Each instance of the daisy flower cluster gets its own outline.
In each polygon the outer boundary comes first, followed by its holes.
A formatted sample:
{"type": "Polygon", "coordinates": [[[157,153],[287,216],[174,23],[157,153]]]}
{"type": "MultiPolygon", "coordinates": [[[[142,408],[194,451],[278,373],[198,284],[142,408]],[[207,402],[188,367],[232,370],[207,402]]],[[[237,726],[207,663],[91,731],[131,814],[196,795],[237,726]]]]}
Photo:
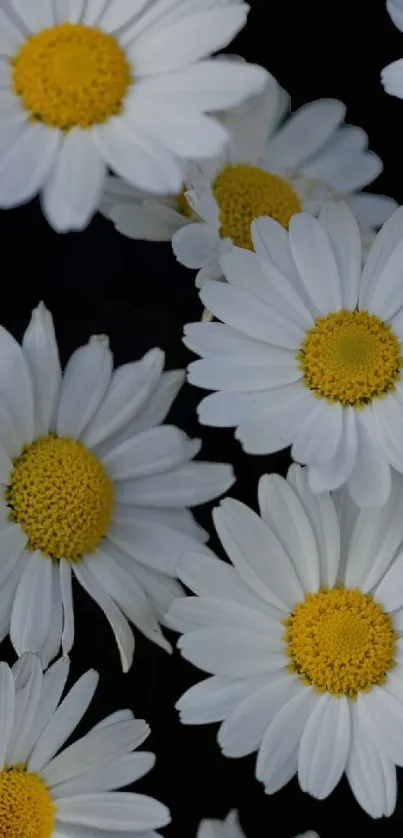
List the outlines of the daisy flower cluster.
{"type": "MultiPolygon", "coordinates": [[[[83,734],[77,732],[97,689],[98,673],[91,669],[71,684],[70,663],[80,645],[92,642],[75,631],[75,604],[79,586],[107,619],[124,674],[133,666],[137,633],[169,655],[175,631],[179,655],[205,674],[176,700],[181,725],[218,725],[217,743],[224,757],[255,755],[255,777],[265,795],[273,795],[296,778],[301,792],[324,801],[345,777],[357,805],[374,819],[392,816],[398,800],[397,768],[403,764],[403,207],[371,186],[384,167],[362,127],[346,123],[346,104],[332,97],[309,101],[296,110],[289,94],[269,70],[223,52],[246,24],[250,6],[242,0],[2,0],[0,11],[0,209],[11,209],[39,197],[42,215],[57,234],[85,230],[97,213],[127,239],[169,243],[200,298],[201,320],[184,324],[183,344],[196,356],[186,370],[169,368],[157,337],[143,356],[115,366],[108,336],[96,333],[74,351],[62,370],[53,316],[42,301],[36,305],[20,341],[0,325],[0,641],[10,638],[14,663],[0,662],[0,838],[156,838],[172,817],[166,805],[131,788],[154,767],[155,754],[139,750],[151,731],[146,722],[119,708],[83,734]],[[197,409],[200,427],[233,428],[240,456],[270,455],[290,448],[291,464],[285,477],[271,472],[268,458],[257,488],[257,508],[225,496],[213,510],[211,532],[200,527],[196,509],[236,489],[233,464],[205,459],[202,442],[171,422],[169,413],[184,382],[204,390],[197,409]],[[222,551],[218,557],[207,544],[211,534],[222,551]]],[[[235,801],[226,819],[202,819],[195,838],[245,838],[235,801]]],[[[380,80],[387,94],[403,99],[403,58],[383,69],[380,80]]],[[[403,0],[387,0],[386,8],[395,26],[403,32],[403,0]]],[[[319,838],[317,831],[305,831],[296,838],[319,838]]]]}

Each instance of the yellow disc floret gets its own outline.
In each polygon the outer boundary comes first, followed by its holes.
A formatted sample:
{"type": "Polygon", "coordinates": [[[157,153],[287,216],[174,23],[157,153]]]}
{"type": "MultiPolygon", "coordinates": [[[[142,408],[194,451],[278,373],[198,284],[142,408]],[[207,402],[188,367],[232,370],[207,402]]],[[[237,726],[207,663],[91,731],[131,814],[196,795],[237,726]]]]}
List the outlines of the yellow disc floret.
{"type": "Polygon", "coordinates": [[[230,238],[234,244],[240,247],[253,250],[250,227],[252,221],[261,216],[270,216],[284,227],[288,227],[291,216],[301,210],[301,203],[297,195],[287,181],[278,176],[248,164],[226,165],[218,174],[213,182],[212,191],[219,209],[220,229],[221,238],[230,238]]]}
{"type": "Polygon", "coordinates": [[[381,397],[393,390],[396,382],[400,377],[402,362],[400,343],[388,324],[365,311],[354,311],[342,310],[318,319],[313,327],[307,332],[297,356],[304,378],[305,386],[311,390],[319,397],[325,398],[331,402],[339,402],[344,407],[363,408],[376,397],[381,397]]]}
{"type": "Polygon", "coordinates": [[[27,549],[38,550],[53,559],[64,558],[71,561],[78,561],[83,554],[94,552],[107,529],[111,518],[113,502],[113,489],[111,481],[97,458],[78,441],[48,435],[25,447],[20,457],[14,461],[14,468],[6,495],[6,500],[10,509],[10,519],[19,523],[29,539],[27,549]]]}
{"type": "Polygon", "coordinates": [[[53,832],[55,817],[55,809],[49,793],[41,778],[37,775],[17,767],[0,771],[0,838],[50,838],[53,832]]]}
{"type": "Polygon", "coordinates": [[[291,671],[298,673],[304,682],[315,687],[318,692],[329,692],[336,696],[345,695],[354,699],[360,691],[368,691],[371,687],[384,683],[387,673],[394,665],[396,637],[391,617],[384,613],[381,606],[373,600],[372,596],[364,594],[360,590],[341,587],[307,594],[304,601],[296,605],[291,615],[286,621],[285,643],[291,671]]]}
{"type": "Polygon", "coordinates": [[[43,30],[28,37],[11,62],[13,71],[13,87],[23,106],[30,113],[31,119],[66,131],[76,126],[88,128],[97,123],[101,123],[121,112],[123,100],[131,82],[130,65],[116,38],[95,27],[90,27],[80,24],[64,23],[43,30]]]}

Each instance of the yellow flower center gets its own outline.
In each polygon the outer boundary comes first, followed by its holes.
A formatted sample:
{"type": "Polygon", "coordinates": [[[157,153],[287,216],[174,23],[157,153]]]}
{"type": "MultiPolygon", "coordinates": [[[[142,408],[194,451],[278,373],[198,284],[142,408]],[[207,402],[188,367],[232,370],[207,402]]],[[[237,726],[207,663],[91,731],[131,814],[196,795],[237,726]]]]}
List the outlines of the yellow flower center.
{"type": "Polygon", "coordinates": [[[181,192],[176,195],[176,208],[179,213],[187,218],[191,218],[193,215],[193,211],[186,197],[185,193],[187,190],[185,187],[181,192]]]}
{"type": "Polygon", "coordinates": [[[370,596],[356,589],[349,590],[341,587],[307,594],[304,601],[296,605],[292,614],[285,622],[286,626],[285,641],[287,654],[290,658],[290,670],[299,674],[304,682],[314,686],[318,692],[328,692],[338,696],[344,695],[354,699],[360,691],[366,691],[384,682],[388,671],[394,666],[396,636],[391,617],[385,614],[379,604],[370,596]]]}
{"type": "Polygon", "coordinates": [[[98,29],[79,24],[64,23],[43,30],[28,37],[12,60],[14,92],[21,98],[22,106],[30,113],[31,119],[66,131],[76,126],[87,128],[97,123],[102,123],[122,111],[122,103],[131,82],[130,68],[125,54],[114,37],[98,29]]]}
{"type": "Polygon", "coordinates": [[[230,238],[235,245],[247,249],[253,250],[250,228],[252,221],[261,216],[270,216],[287,229],[292,214],[301,211],[301,202],[289,183],[278,176],[248,164],[226,165],[218,174],[213,182],[212,191],[218,206],[221,229],[220,234],[222,238],[230,238]]]}
{"type": "Polygon", "coordinates": [[[50,838],[53,832],[55,817],[55,809],[46,786],[38,775],[31,773],[27,773],[24,769],[17,767],[0,771],[0,838],[50,838]]]}
{"type": "Polygon", "coordinates": [[[297,356],[304,378],[305,386],[330,402],[338,402],[344,407],[362,408],[376,397],[381,397],[394,389],[395,383],[400,377],[400,370],[402,365],[401,346],[389,325],[365,311],[354,311],[342,310],[318,319],[315,324],[306,334],[297,356]]]}
{"type": "Polygon", "coordinates": [[[24,448],[20,457],[15,460],[10,484],[6,492],[6,501],[10,509],[10,519],[19,523],[29,539],[27,550],[36,550],[53,559],[64,558],[71,561],[78,561],[84,554],[94,552],[107,529],[111,518],[113,503],[113,486],[102,465],[93,454],[80,443],[67,438],[59,438],[53,435],[40,438],[24,448]]]}

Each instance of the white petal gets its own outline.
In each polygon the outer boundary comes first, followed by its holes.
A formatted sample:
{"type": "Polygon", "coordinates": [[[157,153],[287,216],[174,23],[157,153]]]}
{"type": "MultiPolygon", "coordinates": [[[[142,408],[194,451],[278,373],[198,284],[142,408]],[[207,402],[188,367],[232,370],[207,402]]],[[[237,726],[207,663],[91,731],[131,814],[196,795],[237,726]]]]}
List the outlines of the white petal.
{"type": "Polygon", "coordinates": [[[403,402],[397,390],[388,394],[387,398],[375,399],[371,405],[371,410],[374,423],[374,427],[377,431],[377,437],[380,446],[387,461],[390,465],[401,473],[403,472],[403,448],[401,440],[401,426],[403,415],[403,402]]]}
{"type": "Polygon", "coordinates": [[[56,129],[50,129],[42,124],[26,122],[21,129],[18,136],[13,144],[3,151],[0,164],[0,207],[5,208],[10,208],[24,203],[34,197],[42,188],[57,158],[61,137],[60,132],[56,129]]]}
{"type": "Polygon", "coordinates": [[[381,70],[381,82],[386,92],[391,95],[401,98],[403,97],[403,59],[399,59],[392,62],[381,70]]]}
{"type": "Polygon", "coordinates": [[[74,613],[72,591],[72,575],[71,564],[62,558],[59,562],[60,584],[64,618],[62,637],[62,644],[63,654],[66,655],[70,652],[74,642],[74,613]]]}
{"type": "MultiPolygon", "coordinates": [[[[148,727],[140,720],[131,719],[109,724],[88,733],[65,749],[52,760],[47,765],[41,772],[41,777],[49,788],[74,780],[87,773],[113,761],[135,749],[149,731],[148,727]]],[[[57,797],[69,796],[69,793],[65,794],[58,792],[57,797]]]]}
{"type": "Polygon", "coordinates": [[[333,99],[319,99],[300,108],[288,119],[268,144],[266,161],[269,168],[275,169],[279,166],[295,168],[299,166],[305,159],[309,157],[325,143],[337,128],[344,118],[345,110],[343,103],[333,99]]]}
{"type": "MultiPolygon", "coordinates": [[[[310,521],[317,543],[317,554],[319,558],[319,577],[321,586],[333,587],[336,581],[338,571],[340,555],[340,528],[334,502],[328,493],[323,493],[318,496],[314,495],[309,488],[308,475],[308,469],[293,464],[290,468],[287,475],[287,481],[293,486],[310,521]]],[[[313,574],[313,567],[309,570],[313,574]]],[[[350,507],[354,505],[349,502],[350,507]]]]}
{"type": "Polygon", "coordinates": [[[339,698],[324,693],[319,699],[309,719],[302,735],[298,760],[298,777],[301,788],[318,799],[325,799],[333,790],[338,783],[345,769],[350,749],[351,731],[349,701],[344,695],[339,698]]]}
{"type": "Polygon", "coordinates": [[[319,589],[320,582],[319,559],[315,535],[308,517],[300,500],[287,481],[278,475],[263,475],[258,484],[258,494],[260,513],[264,521],[270,528],[279,540],[293,564],[304,591],[315,591],[319,589]]]}
{"type": "Polygon", "coordinates": [[[273,652],[271,648],[271,638],[263,633],[247,632],[243,629],[237,629],[224,627],[219,629],[200,629],[183,635],[178,642],[178,646],[184,658],[199,668],[211,673],[232,678],[248,678],[279,670],[285,670],[287,663],[287,659],[284,653],[273,652]]]}
{"type": "Polygon", "coordinates": [[[168,809],[162,804],[152,798],[133,793],[117,792],[105,792],[107,793],[92,794],[70,797],[59,801],[57,809],[57,820],[62,823],[77,824],[89,827],[99,828],[103,830],[132,831],[137,832],[164,826],[171,821],[168,809]]]}
{"type": "Polygon", "coordinates": [[[33,748],[43,731],[45,727],[50,721],[58,705],[65,687],[69,671],[70,662],[68,658],[64,657],[55,662],[44,674],[42,684],[42,690],[30,731],[26,735],[23,746],[20,746],[19,750],[20,758],[23,763],[27,763],[33,748]]]}
{"type": "Polygon", "coordinates": [[[358,300],[358,292],[362,269],[361,237],[357,223],[348,205],[341,202],[326,202],[319,215],[319,220],[329,237],[336,259],[341,285],[342,307],[351,310],[356,308],[358,300]]]}
{"type": "Polygon", "coordinates": [[[25,554],[21,554],[20,558],[12,571],[0,589],[0,638],[3,639],[9,634],[12,610],[14,602],[15,593],[22,575],[25,570],[27,560],[25,554]]]}
{"type": "Polygon", "coordinates": [[[398,206],[395,200],[386,196],[369,193],[360,193],[349,198],[349,205],[360,224],[375,228],[381,227],[396,210],[398,206]]]}
{"type": "Polygon", "coordinates": [[[118,561],[118,550],[111,545],[105,543],[105,552],[99,550],[93,560],[86,559],[85,563],[89,565],[90,571],[100,585],[113,599],[126,617],[151,640],[170,652],[170,647],[160,630],[156,616],[150,603],[142,587],[138,583],[133,573],[129,572],[130,563],[135,564],[129,557],[123,557],[118,561]],[[124,563],[125,558],[129,560],[124,563]]]}
{"type": "Polygon", "coordinates": [[[122,481],[116,484],[115,497],[118,502],[136,505],[167,508],[190,507],[204,503],[224,493],[232,486],[235,479],[233,474],[232,467],[224,464],[200,462],[192,462],[164,474],[141,478],[131,481],[122,481]]]}
{"type": "Polygon", "coordinates": [[[267,633],[270,637],[271,649],[280,652],[283,648],[284,627],[279,619],[273,619],[268,613],[264,614],[261,609],[257,610],[236,602],[217,600],[217,598],[191,597],[183,597],[174,601],[169,611],[167,618],[168,625],[183,633],[200,629],[227,627],[237,629],[267,633]]]}
{"type": "Polygon", "coordinates": [[[15,55],[25,38],[23,32],[13,23],[5,12],[0,8],[0,54],[11,57],[15,55]]]}
{"type": "Polygon", "coordinates": [[[218,231],[203,222],[196,222],[192,224],[184,226],[173,235],[172,240],[172,245],[173,251],[177,259],[181,264],[190,269],[198,269],[210,263],[210,261],[218,255],[218,250],[220,243],[220,239],[218,231]]]}
{"type": "Polygon", "coordinates": [[[255,678],[233,680],[219,676],[212,676],[201,681],[185,692],[176,704],[176,708],[180,714],[181,724],[207,724],[219,722],[226,718],[242,700],[267,683],[267,674],[255,678]]]}
{"type": "Polygon", "coordinates": [[[342,416],[342,431],[337,450],[334,457],[330,462],[322,464],[319,466],[309,466],[309,484],[312,490],[315,494],[339,488],[348,478],[354,466],[357,454],[357,412],[352,408],[343,409],[342,416]]]}
{"type": "Polygon", "coordinates": [[[31,376],[34,401],[34,436],[39,437],[48,433],[53,418],[61,380],[61,369],[52,316],[42,303],[33,311],[30,323],[24,335],[22,346],[31,376]]]}
{"type": "Polygon", "coordinates": [[[200,440],[190,440],[185,433],[173,426],[167,425],[145,431],[130,439],[113,449],[102,457],[102,461],[111,479],[115,481],[137,478],[162,473],[179,466],[196,456],[200,448],[200,440]]]}
{"type": "Polygon", "coordinates": [[[369,312],[375,314],[383,320],[388,320],[398,313],[403,304],[403,296],[399,279],[399,265],[401,265],[403,250],[403,244],[401,241],[395,248],[391,254],[385,266],[373,282],[371,290],[366,299],[366,307],[369,312]]]}
{"type": "Polygon", "coordinates": [[[86,227],[95,213],[100,200],[106,172],[106,166],[95,144],[90,131],[75,127],[70,130],[64,138],[58,153],[55,164],[46,183],[42,197],[42,204],[44,212],[50,223],[57,232],[80,231],[86,227]]]}
{"type": "Polygon", "coordinates": [[[102,30],[108,32],[113,32],[128,24],[131,19],[136,15],[141,14],[143,8],[148,0],[135,0],[135,2],[128,3],[127,0],[108,0],[105,10],[100,18],[99,23],[102,30]]]}
{"type": "Polygon", "coordinates": [[[354,703],[351,706],[352,728],[352,743],[346,769],[346,775],[351,788],[360,806],[373,818],[378,818],[392,814],[396,804],[396,768],[376,747],[373,743],[366,727],[354,703]]]}
{"type": "Polygon", "coordinates": [[[145,191],[159,195],[170,194],[177,194],[181,190],[183,178],[181,165],[170,151],[142,128],[135,126],[131,127],[127,118],[115,117],[107,122],[93,129],[94,141],[107,165],[126,182],[145,191]]]}
{"type": "Polygon", "coordinates": [[[297,754],[302,734],[308,719],[316,705],[319,698],[311,687],[307,687],[300,682],[297,694],[292,696],[275,715],[265,735],[257,757],[256,770],[256,778],[265,784],[265,791],[270,794],[279,788],[277,774],[283,774],[286,765],[286,782],[290,777],[287,765],[295,766],[295,774],[297,769],[297,754]]]}
{"type": "Polygon", "coordinates": [[[178,561],[183,553],[195,551],[204,552],[199,540],[189,535],[154,521],[141,520],[141,510],[134,511],[130,522],[124,523],[111,524],[104,545],[104,550],[113,556],[113,544],[134,560],[165,574],[172,576],[176,575],[178,561]]]}
{"type": "Polygon", "coordinates": [[[311,299],[324,316],[330,311],[336,311],[342,308],[342,302],[341,283],[336,260],[328,235],[320,223],[314,218],[306,213],[299,213],[292,217],[289,227],[289,240],[291,252],[305,288],[311,299]]]}
{"type": "Polygon", "coordinates": [[[369,693],[361,692],[357,698],[357,709],[371,738],[379,751],[397,765],[403,766],[403,729],[402,725],[403,713],[403,703],[383,687],[374,686],[369,693]]]}
{"type": "Polygon", "coordinates": [[[145,130],[171,152],[179,157],[185,157],[191,159],[209,158],[226,145],[228,137],[227,131],[219,121],[206,115],[198,113],[194,107],[190,113],[184,109],[175,107],[175,96],[170,102],[169,97],[158,100],[151,98],[148,91],[143,89],[141,84],[135,87],[130,98],[128,109],[128,118],[133,129],[145,130]]]}
{"type": "Polygon", "coordinates": [[[348,486],[352,499],[360,506],[368,506],[373,507],[384,506],[390,494],[391,482],[391,474],[390,467],[377,441],[371,433],[371,428],[364,412],[357,416],[357,437],[358,443],[356,460],[352,471],[348,479],[348,486]]]}
{"type": "Polygon", "coordinates": [[[58,564],[52,562],[52,592],[51,601],[52,603],[50,624],[47,639],[41,651],[41,661],[44,669],[48,667],[49,663],[55,659],[60,652],[63,628],[63,608],[60,585],[60,577],[58,564]]]}
{"type": "Polygon", "coordinates": [[[89,670],[79,679],[66,696],[52,716],[37,740],[29,759],[27,767],[28,771],[38,773],[55,755],[74,730],[86,711],[92,699],[96,689],[99,676],[94,670],[89,670]]]}
{"type": "Polygon", "coordinates": [[[50,559],[43,557],[39,550],[26,556],[26,568],[19,583],[15,596],[11,619],[10,638],[19,656],[26,651],[41,652],[46,642],[50,626],[52,602],[52,563],[50,559]]]}
{"type": "Polygon", "coordinates": [[[389,612],[402,607],[403,601],[403,593],[401,584],[403,563],[403,552],[400,552],[394,559],[389,569],[374,592],[375,597],[377,601],[381,602],[385,610],[389,612]]]}
{"type": "Polygon", "coordinates": [[[245,452],[258,454],[273,453],[289,446],[295,438],[296,432],[301,425],[309,421],[310,417],[317,406],[317,401],[312,393],[299,382],[296,382],[285,386],[273,388],[262,394],[261,404],[257,399],[259,393],[253,395],[248,413],[240,417],[240,423],[234,436],[241,442],[245,452]]]}
{"type": "Polygon", "coordinates": [[[83,587],[99,606],[104,613],[113,631],[121,659],[122,667],[124,672],[128,671],[132,663],[134,650],[134,637],[129,625],[123,614],[116,604],[91,572],[87,563],[78,563],[73,569],[78,580],[83,587]]]}
{"type": "Polygon", "coordinates": [[[52,26],[54,22],[53,11],[53,5],[52,0],[43,0],[40,6],[36,7],[28,0],[12,0],[12,7],[29,30],[34,33],[38,31],[52,26]]]}
{"type": "Polygon", "coordinates": [[[336,455],[343,434],[343,409],[339,403],[329,404],[326,399],[319,399],[309,418],[304,421],[300,421],[298,430],[296,432],[292,448],[291,454],[294,459],[305,464],[319,466],[330,463],[336,455]]]}
{"type": "Polygon", "coordinates": [[[34,429],[34,412],[32,386],[27,364],[20,346],[5,329],[0,328],[0,402],[7,406],[8,413],[22,447],[26,442],[32,441],[34,429]]]}
{"type": "Polygon", "coordinates": [[[403,236],[403,208],[399,208],[389,219],[378,234],[370,250],[365,263],[359,293],[359,308],[363,310],[367,309],[372,295],[373,290],[380,276],[387,264],[391,256],[402,240],[403,236]]]}
{"type": "Polygon", "coordinates": [[[0,765],[2,770],[7,752],[14,719],[15,693],[14,681],[9,665],[1,661],[0,666],[0,765]]]}
{"type": "MultiPolygon", "coordinates": [[[[235,392],[239,390],[243,392],[248,391],[256,392],[270,390],[275,387],[291,384],[301,379],[302,374],[298,367],[294,353],[274,347],[261,345],[267,350],[268,362],[264,363],[257,353],[256,359],[247,357],[227,356],[208,358],[191,363],[188,368],[188,381],[198,387],[208,389],[227,389],[235,392]]],[[[206,326],[211,324],[201,324],[206,326]]]]}
{"type": "Polygon", "coordinates": [[[400,0],[387,0],[387,5],[386,3],[387,10],[394,24],[403,32],[403,9],[400,0]]]}
{"type": "Polygon", "coordinates": [[[56,429],[58,436],[65,436],[75,439],[79,437],[96,413],[105,395],[110,382],[112,370],[112,357],[107,339],[101,336],[93,336],[87,345],[75,351],[71,357],[65,369],[60,395],[56,429]]]}
{"type": "Polygon", "coordinates": [[[84,444],[92,448],[119,431],[134,418],[145,405],[159,382],[164,363],[164,355],[160,349],[154,349],[142,361],[124,365],[113,373],[110,385],[105,399],[81,438],[84,444]]]}
{"type": "Polygon", "coordinates": [[[42,669],[39,659],[34,655],[28,654],[22,656],[13,667],[13,673],[15,685],[15,702],[13,727],[8,746],[6,760],[11,765],[21,762],[21,757],[26,751],[27,740],[31,738],[32,729],[42,693],[43,681],[42,669]]]}
{"type": "Polygon", "coordinates": [[[273,718],[283,705],[296,694],[299,681],[298,677],[293,677],[287,671],[269,674],[267,683],[242,700],[228,716],[220,728],[217,739],[225,756],[232,757],[242,757],[258,749],[273,718]]]}
{"type": "Polygon", "coordinates": [[[213,517],[217,532],[225,550],[245,582],[260,596],[274,606],[288,611],[296,602],[304,597],[304,592],[291,561],[275,535],[253,511],[238,501],[228,498],[222,502],[219,508],[214,509],[213,517]]]}
{"type": "Polygon", "coordinates": [[[302,342],[304,334],[302,329],[294,323],[291,319],[269,306],[253,295],[227,283],[208,281],[201,290],[200,298],[206,308],[228,325],[253,338],[295,351],[302,342]]]}
{"type": "MultiPolygon", "coordinates": [[[[146,33],[134,41],[133,47],[129,53],[140,76],[154,74],[163,74],[193,63],[228,45],[237,33],[245,24],[248,8],[245,4],[239,2],[186,16],[172,23],[169,20],[165,26],[146,33]]],[[[262,77],[262,87],[265,82],[262,77]]]]}
{"type": "MultiPolygon", "coordinates": [[[[67,21],[73,23],[79,23],[81,19],[84,5],[86,5],[85,0],[53,0],[55,23],[63,23],[67,21]]],[[[87,5],[91,5],[93,4],[93,0],[87,5]]]]}
{"type": "MultiPolygon", "coordinates": [[[[0,529],[0,587],[3,585],[15,568],[28,540],[28,538],[19,525],[16,525],[12,523],[5,526],[0,529]]],[[[29,554],[25,554],[27,562],[29,554]]]]}
{"type": "Polygon", "coordinates": [[[184,554],[178,566],[178,575],[185,585],[200,597],[216,597],[220,600],[227,600],[231,602],[243,604],[256,610],[260,610],[265,614],[280,614],[260,597],[259,593],[254,593],[243,580],[237,570],[228,563],[220,560],[215,557],[201,553],[184,554]]]}
{"type": "Polygon", "coordinates": [[[121,788],[133,783],[150,771],[155,763],[155,756],[151,753],[140,753],[128,754],[118,758],[78,776],[78,777],[60,784],[52,788],[52,799],[57,800],[77,794],[87,794],[93,792],[103,792],[121,788]]]}
{"type": "MultiPolygon", "coordinates": [[[[179,224],[170,224],[167,220],[159,218],[154,211],[150,207],[146,207],[144,203],[140,205],[136,205],[132,202],[130,205],[121,203],[112,206],[108,212],[107,216],[114,224],[118,232],[125,236],[135,240],[158,241],[171,241],[173,235],[176,231],[178,226],[182,226],[182,222],[179,215],[179,224]]],[[[98,210],[102,213],[102,203],[98,210]]]]}

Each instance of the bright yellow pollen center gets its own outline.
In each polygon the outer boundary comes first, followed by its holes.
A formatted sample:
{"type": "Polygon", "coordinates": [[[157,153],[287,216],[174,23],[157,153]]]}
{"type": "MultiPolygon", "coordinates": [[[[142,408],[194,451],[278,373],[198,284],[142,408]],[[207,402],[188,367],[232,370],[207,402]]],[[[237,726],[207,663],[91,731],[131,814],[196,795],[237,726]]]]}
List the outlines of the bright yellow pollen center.
{"type": "Polygon", "coordinates": [[[64,23],[43,30],[28,37],[12,60],[14,92],[21,98],[23,107],[31,113],[31,119],[66,131],[76,126],[87,128],[97,123],[102,123],[121,112],[123,100],[131,82],[130,68],[124,52],[115,38],[94,27],[90,27],[80,24],[64,23]]]}
{"type": "Polygon", "coordinates": [[[287,229],[292,214],[301,211],[301,201],[288,182],[278,176],[248,164],[226,165],[217,175],[212,186],[212,191],[219,208],[220,234],[222,238],[230,238],[235,245],[247,249],[253,250],[250,228],[252,221],[261,216],[270,216],[287,229]]]}
{"type": "Polygon", "coordinates": [[[287,618],[285,635],[286,651],[290,659],[290,669],[298,674],[305,683],[312,685],[320,692],[328,692],[338,696],[344,695],[354,699],[360,691],[366,691],[384,682],[388,671],[394,666],[395,645],[397,636],[393,628],[392,620],[371,597],[356,589],[339,588],[324,589],[314,594],[308,593],[303,602],[297,603],[291,616],[287,618]]]}
{"type": "Polygon", "coordinates": [[[53,559],[64,558],[71,561],[78,561],[84,554],[94,552],[107,529],[111,518],[113,502],[113,489],[112,484],[102,465],[93,454],[80,443],[69,439],[48,435],[25,447],[20,457],[14,461],[14,468],[6,495],[6,500],[10,509],[10,519],[19,523],[29,539],[28,550],[39,550],[45,555],[53,559]]]}
{"type": "Polygon", "coordinates": [[[344,407],[362,408],[376,397],[381,397],[394,389],[396,381],[400,378],[400,372],[403,360],[401,356],[401,346],[389,325],[365,311],[354,311],[342,310],[318,319],[315,324],[306,334],[297,356],[304,378],[305,386],[321,397],[331,402],[338,402],[344,407]]]}
{"type": "Polygon", "coordinates": [[[39,776],[19,768],[12,768],[0,771],[0,838],[50,838],[54,830],[55,810],[51,797],[45,785],[39,776]]]}

